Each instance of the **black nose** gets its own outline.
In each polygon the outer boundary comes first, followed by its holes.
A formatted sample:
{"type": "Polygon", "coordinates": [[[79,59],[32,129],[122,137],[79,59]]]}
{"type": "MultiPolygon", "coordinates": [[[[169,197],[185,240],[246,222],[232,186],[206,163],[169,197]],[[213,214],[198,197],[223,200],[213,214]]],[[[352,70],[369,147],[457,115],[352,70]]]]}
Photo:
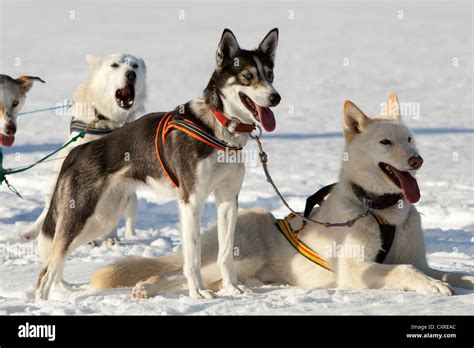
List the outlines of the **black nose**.
{"type": "Polygon", "coordinates": [[[281,99],[281,96],[277,93],[272,93],[269,97],[269,101],[272,107],[278,105],[281,99]]]}
{"type": "Polygon", "coordinates": [[[414,169],[418,169],[422,166],[423,162],[423,160],[421,156],[417,155],[418,156],[411,156],[408,160],[409,165],[414,169]]]}
{"type": "Polygon", "coordinates": [[[9,135],[14,135],[16,132],[16,125],[12,122],[8,122],[6,125],[5,130],[8,136],[9,135]]]}
{"type": "Polygon", "coordinates": [[[133,71],[127,71],[126,74],[127,79],[131,82],[134,82],[136,79],[136,73],[133,71]]]}

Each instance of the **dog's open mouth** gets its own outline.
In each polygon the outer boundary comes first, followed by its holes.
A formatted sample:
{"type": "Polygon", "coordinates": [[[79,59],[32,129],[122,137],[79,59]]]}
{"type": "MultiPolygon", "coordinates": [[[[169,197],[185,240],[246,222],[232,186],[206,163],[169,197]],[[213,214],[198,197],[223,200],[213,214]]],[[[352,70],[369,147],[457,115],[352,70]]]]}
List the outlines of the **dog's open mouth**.
{"type": "Polygon", "coordinates": [[[117,103],[121,108],[125,109],[129,109],[133,106],[135,95],[135,89],[133,84],[130,84],[125,87],[117,90],[116,91],[115,95],[117,103]]]}
{"type": "Polygon", "coordinates": [[[274,115],[272,111],[267,107],[263,107],[256,104],[253,100],[243,93],[239,92],[240,97],[242,102],[252,114],[257,122],[259,122],[267,132],[271,132],[276,128],[276,123],[274,115]]]}
{"type": "Polygon", "coordinates": [[[411,203],[415,203],[419,201],[420,197],[420,191],[416,179],[407,171],[401,171],[390,165],[385,163],[380,162],[379,166],[382,170],[391,180],[396,186],[400,188],[405,198],[411,203]]]}
{"type": "Polygon", "coordinates": [[[10,147],[13,145],[15,138],[15,136],[8,136],[0,133],[0,146],[9,147],[10,147]]]}

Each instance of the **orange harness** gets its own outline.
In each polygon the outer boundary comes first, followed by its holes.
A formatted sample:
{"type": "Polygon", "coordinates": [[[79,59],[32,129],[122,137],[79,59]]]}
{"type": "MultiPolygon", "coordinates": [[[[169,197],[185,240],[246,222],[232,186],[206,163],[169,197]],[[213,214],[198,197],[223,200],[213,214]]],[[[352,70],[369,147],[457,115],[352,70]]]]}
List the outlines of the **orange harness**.
{"type": "Polygon", "coordinates": [[[177,117],[172,114],[166,113],[159,122],[156,132],[155,141],[155,146],[157,157],[161,165],[164,172],[177,189],[179,186],[179,182],[177,177],[172,172],[164,160],[164,152],[166,136],[171,129],[177,129],[198,140],[220,151],[231,152],[242,150],[242,147],[231,146],[219,139],[191,120],[183,117],[177,117]]]}

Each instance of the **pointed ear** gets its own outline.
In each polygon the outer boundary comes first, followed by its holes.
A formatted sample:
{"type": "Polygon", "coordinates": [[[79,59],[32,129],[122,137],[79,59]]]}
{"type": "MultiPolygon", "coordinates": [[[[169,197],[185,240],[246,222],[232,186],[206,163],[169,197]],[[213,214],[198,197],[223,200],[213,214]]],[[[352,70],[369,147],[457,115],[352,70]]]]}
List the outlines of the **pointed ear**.
{"type": "Polygon", "coordinates": [[[88,64],[91,69],[92,70],[96,68],[100,63],[101,61],[100,57],[95,56],[90,54],[86,55],[86,60],[88,64]]]}
{"type": "Polygon", "coordinates": [[[397,95],[395,95],[397,94],[392,92],[389,96],[389,98],[387,108],[387,116],[394,119],[399,119],[400,117],[400,108],[397,95]]]}
{"type": "Polygon", "coordinates": [[[222,67],[227,61],[232,60],[237,54],[240,49],[239,45],[233,33],[228,29],[224,29],[221,39],[216,52],[216,63],[218,67],[222,67]]]}
{"type": "Polygon", "coordinates": [[[343,111],[343,117],[344,135],[347,142],[350,142],[356,135],[361,133],[367,126],[369,124],[370,120],[355,104],[348,100],[346,100],[344,104],[343,111]]]}
{"type": "Polygon", "coordinates": [[[16,81],[19,85],[23,93],[27,93],[32,87],[34,82],[37,81],[44,83],[45,83],[45,81],[38,77],[34,76],[22,76],[18,78],[17,77],[16,81]]]}
{"type": "Polygon", "coordinates": [[[147,70],[147,68],[145,62],[142,58],[139,58],[140,62],[142,65],[145,71],[147,70]]]}
{"type": "Polygon", "coordinates": [[[274,28],[268,33],[259,45],[257,49],[261,51],[263,54],[268,56],[274,64],[276,52],[276,49],[278,45],[278,39],[279,33],[278,28],[274,28]]]}

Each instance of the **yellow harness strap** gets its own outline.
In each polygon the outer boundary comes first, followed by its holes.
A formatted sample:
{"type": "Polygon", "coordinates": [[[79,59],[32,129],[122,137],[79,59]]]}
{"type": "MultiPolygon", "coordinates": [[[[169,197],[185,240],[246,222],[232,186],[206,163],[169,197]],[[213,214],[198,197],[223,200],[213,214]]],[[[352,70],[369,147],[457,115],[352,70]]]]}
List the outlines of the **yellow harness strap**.
{"type": "Polygon", "coordinates": [[[295,216],[294,214],[290,214],[284,219],[277,219],[275,224],[278,229],[292,246],[294,247],[296,251],[309,260],[314,263],[332,272],[333,272],[332,267],[313,250],[297,237],[292,228],[288,220],[295,216]]]}

